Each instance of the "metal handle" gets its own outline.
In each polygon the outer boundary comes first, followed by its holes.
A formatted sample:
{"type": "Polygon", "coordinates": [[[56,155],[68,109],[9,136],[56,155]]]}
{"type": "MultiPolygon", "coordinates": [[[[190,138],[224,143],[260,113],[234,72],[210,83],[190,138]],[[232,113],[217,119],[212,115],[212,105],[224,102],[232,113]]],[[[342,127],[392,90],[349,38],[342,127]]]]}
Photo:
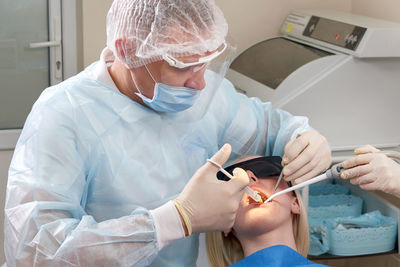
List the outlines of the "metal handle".
{"type": "Polygon", "coordinates": [[[34,43],[30,43],[29,46],[31,48],[39,48],[50,47],[61,46],[61,42],[59,41],[49,41],[47,42],[42,42],[34,43]]]}

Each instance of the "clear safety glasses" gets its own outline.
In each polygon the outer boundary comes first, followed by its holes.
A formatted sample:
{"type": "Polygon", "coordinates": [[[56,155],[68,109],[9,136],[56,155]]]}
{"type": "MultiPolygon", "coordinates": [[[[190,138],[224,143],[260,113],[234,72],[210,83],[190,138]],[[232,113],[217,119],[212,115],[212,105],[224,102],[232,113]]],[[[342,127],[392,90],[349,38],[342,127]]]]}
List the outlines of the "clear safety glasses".
{"type": "Polygon", "coordinates": [[[167,54],[163,55],[163,59],[171,66],[180,69],[188,68],[189,67],[193,67],[190,69],[194,72],[196,72],[202,69],[207,66],[208,63],[223,53],[227,47],[227,43],[225,41],[215,52],[207,56],[202,57],[197,60],[198,61],[188,62],[183,62],[170,55],[167,54]]]}
{"type": "MultiPolygon", "coordinates": [[[[281,157],[277,156],[271,156],[267,157],[261,157],[252,159],[231,165],[225,168],[226,171],[232,174],[233,170],[238,167],[242,168],[246,171],[248,170],[252,171],[255,176],[260,179],[272,177],[279,176],[282,170],[281,161],[282,161],[281,157]]],[[[220,170],[217,174],[217,179],[226,181],[231,180],[225,175],[220,170]]]]}

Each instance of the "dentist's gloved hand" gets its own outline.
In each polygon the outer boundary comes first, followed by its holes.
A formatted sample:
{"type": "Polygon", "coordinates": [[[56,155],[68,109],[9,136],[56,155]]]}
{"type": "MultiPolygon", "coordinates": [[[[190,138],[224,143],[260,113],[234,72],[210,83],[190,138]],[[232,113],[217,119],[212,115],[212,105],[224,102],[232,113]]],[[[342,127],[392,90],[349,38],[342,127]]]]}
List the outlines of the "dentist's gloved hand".
{"type": "MultiPolygon", "coordinates": [[[[232,227],[235,219],[237,210],[245,188],[249,184],[249,179],[245,171],[239,168],[235,169],[233,173],[236,178],[229,181],[221,181],[217,179],[216,174],[219,169],[211,163],[207,162],[200,168],[196,172],[184,188],[180,195],[173,201],[182,218],[187,231],[187,235],[194,233],[214,231],[223,231],[232,227]]],[[[231,152],[231,145],[225,144],[211,159],[221,165],[225,163],[231,152]]]]}
{"type": "Polygon", "coordinates": [[[341,178],[345,179],[349,179],[352,184],[358,185],[365,190],[379,190],[400,197],[400,165],[393,160],[383,154],[377,153],[379,150],[372,146],[369,145],[358,148],[353,152],[358,155],[343,162],[342,165],[346,170],[341,172],[341,178]]]}
{"type": "Polygon", "coordinates": [[[331,152],[326,138],[314,130],[309,130],[301,134],[296,138],[292,140],[285,146],[283,159],[282,162],[284,179],[287,181],[295,181],[296,184],[303,182],[319,174],[327,169],[331,163],[331,152]]]}

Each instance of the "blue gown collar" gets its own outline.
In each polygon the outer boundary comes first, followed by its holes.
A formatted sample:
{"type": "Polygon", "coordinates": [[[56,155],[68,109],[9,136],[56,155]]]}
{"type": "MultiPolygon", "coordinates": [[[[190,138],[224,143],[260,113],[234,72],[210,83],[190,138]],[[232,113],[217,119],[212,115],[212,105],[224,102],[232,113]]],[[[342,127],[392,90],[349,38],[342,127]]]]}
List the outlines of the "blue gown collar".
{"type": "Polygon", "coordinates": [[[232,267],[253,266],[283,266],[287,267],[296,266],[326,266],[324,265],[316,264],[304,257],[300,254],[294,250],[287,246],[283,245],[277,245],[275,246],[269,247],[258,251],[254,253],[240,261],[232,265],[232,267]]]}

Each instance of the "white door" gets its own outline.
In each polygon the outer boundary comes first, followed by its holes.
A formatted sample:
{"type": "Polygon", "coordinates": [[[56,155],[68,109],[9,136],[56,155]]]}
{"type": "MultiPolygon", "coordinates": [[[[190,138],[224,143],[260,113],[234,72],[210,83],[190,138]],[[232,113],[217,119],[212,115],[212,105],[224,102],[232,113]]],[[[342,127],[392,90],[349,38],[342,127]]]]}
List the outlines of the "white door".
{"type": "Polygon", "coordinates": [[[61,0],[0,0],[0,150],[10,148],[14,145],[20,131],[33,104],[44,89],[63,80],[63,65],[62,36],[62,11],[61,0]]]}

